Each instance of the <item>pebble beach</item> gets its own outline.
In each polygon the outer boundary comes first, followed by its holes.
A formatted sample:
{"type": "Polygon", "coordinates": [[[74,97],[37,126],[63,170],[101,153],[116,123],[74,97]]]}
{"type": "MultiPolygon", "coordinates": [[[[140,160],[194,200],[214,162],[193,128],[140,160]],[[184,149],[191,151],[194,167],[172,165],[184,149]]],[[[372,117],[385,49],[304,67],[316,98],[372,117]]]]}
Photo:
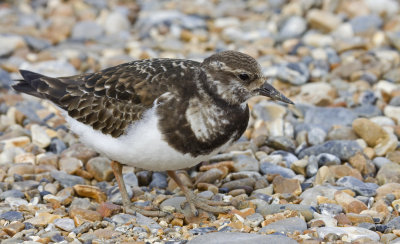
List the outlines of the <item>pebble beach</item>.
{"type": "Polygon", "coordinates": [[[202,0],[190,1],[168,0],[163,1],[151,0],[134,1],[122,0],[20,0],[0,1],[0,243],[72,243],[76,244],[125,243],[213,244],[218,243],[301,243],[308,244],[331,243],[400,243],[400,2],[393,0],[202,0]],[[21,79],[18,69],[24,69],[54,77],[67,76],[93,72],[133,60],[155,58],[179,58],[200,61],[214,53],[226,50],[236,50],[252,56],[260,63],[271,84],[293,101],[295,105],[273,102],[263,97],[255,97],[248,101],[251,117],[247,130],[238,141],[206,162],[177,172],[182,182],[200,196],[211,200],[231,202],[232,212],[216,214],[201,211],[198,217],[193,216],[179,187],[163,172],[153,172],[131,167],[123,167],[124,180],[135,205],[145,209],[158,209],[169,214],[164,217],[147,217],[140,214],[125,214],[122,210],[122,199],[108,159],[80,142],[78,137],[70,131],[59,110],[49,102],[15,92],[11,87],[15,80],[21,79]]]}

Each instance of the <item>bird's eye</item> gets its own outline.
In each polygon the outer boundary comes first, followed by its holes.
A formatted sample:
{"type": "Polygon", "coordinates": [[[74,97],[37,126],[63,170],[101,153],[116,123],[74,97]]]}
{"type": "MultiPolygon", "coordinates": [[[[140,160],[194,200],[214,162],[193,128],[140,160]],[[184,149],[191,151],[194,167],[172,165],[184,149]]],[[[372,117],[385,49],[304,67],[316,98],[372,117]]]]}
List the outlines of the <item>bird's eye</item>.
{"type": "Polygon", "coordinates": [[[249,75],[245,73],[242,73],[238,75],[239,78],[244,81],[248,81],[250,78],[250,76],[249,75]]]}

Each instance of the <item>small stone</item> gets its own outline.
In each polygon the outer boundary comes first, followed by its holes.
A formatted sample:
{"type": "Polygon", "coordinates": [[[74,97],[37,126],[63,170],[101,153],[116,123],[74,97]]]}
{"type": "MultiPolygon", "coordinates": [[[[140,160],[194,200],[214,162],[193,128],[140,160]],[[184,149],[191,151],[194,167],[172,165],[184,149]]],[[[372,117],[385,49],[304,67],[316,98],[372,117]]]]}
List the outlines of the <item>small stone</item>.
{"type": "Polygon", "coordinates": [[[73,188],[75,191],[79,196],[88,197],[93,199],[97,202],[99,203],[104,202],[107,200],[107,197],[105,193],[101,191],[98,187],[86,185],[74,185],[73,188]]]}
{"type": "Polygon", "coordinates": [[[328,11],[325,11],[317,9],[313,9],[308,12],[307,16],[307,20],[312,27],[316,29],[318,29],[324,32],[330,32],[336,29],[340,25],[342,21],[340,17],[328,11]]]}
{"type": "Polygon", "coordinates": [[[375,198],[377,200],[381,199],[385,197],[389,194],[393,194],[395,197],[395,199],[399,199],[400,197],[400,183],[387,183],[385,184],[380,186],[376,191],[377,194],[375,198]]]}
{"type": "Polygon", "coordinates": [[[299,157],[300,158],[302,158],[306,156],[314,155],[318,155],[322,153],[329,153],[337,156],[342,160],[347,160],[356,153],[356,152],[361,151],[361,147],[359,146],[357,142],[353,141],[340,140],[338,141],[328,141],[320,145],[318,145],[307,148],[300,152],[299,157]]]}
{"type": "Polygon", "coordinates": [[[372,223],[373,225],[374,221],[373,219],[370,215],[364,214],[363,214],[347,213],[346,215],[348,219],[353,223],[351,224],[368,223],[372,223]]]}
{"type": "Polygon", "coordinates": [[[57,219],[53,222],[55,226],[65,231],[70,232],[75,228],[75,224],[73,220],[69,218],[59,218],[61,219],[57,219]]]}
{"type": "Polygon", "coordinates": [[[78,226],[82,224],[87,221],[92,222],[101,221],[102,219],[102,217],[99,212],[87,209],[84,209],[76,207],[75,208],[69,210],[69,216],[74,219],[75,224],[78,226]]]}
{"type": "Polygon", "coordinates": [[[101,37],[103,33],[103,29],[101,26],[94,22],[90,21],[81,21],[76,24],[73,29],[72,32],[71,38],[77,40],[85,40],[83,41],[90,40],[95,40],[100,37],[101,37]]]}
{"type": "Polygon", "coordinates": [[[242,178],[244,179],[240,179],[227,182],[223,184],[220,188],[225,188],[229,191],[236,189],[247,189],[243,187],[249,187],[251,190],[252,191],[254,187],[254,185],[256,181],[254,178],[242,178]]]}
{"type": "Polygon", "coordinates": [[[267,175],[271,175],[278,174],[286,178],[291,178],[295,177],[296,174],[290,169],[277,165],[267,162],[262,162],[260,165],[260,170],[262,174],[267,175]]]}
{"type": "Polygon", "coordinates": [[[325,131],[318,127],[314,127],[308,132],[307,139],[310,145],[318,145],[323,143],[324,142],[327,135],[325,131]]]}
{"type": "Polygon", "coordinates": [[[280,176],[275,177],[272,183],[273,183],[274,187],[274,192],[277,193],[288,193],[298,196],[302,193],[302,191],[299,180],[295,179],[287,179],[279,175],[280,176]]]}
{"type": "Polygon", "coordinates": [[[7,211],[9,212],[5,212],[1,214],[0,215],[0,219],[3,219],[11,222],[14,221],[23,221],[24,217],[23,219],[23,214],[21,212],[13,211],[7,211]]]}
{"type": "Polygon", "coordinates": [[[235,172],[246,171],[259,171],[259,165],[258,161],[254,158],[246,155],[235,155],[233,159],[234,163],[233,167],[235,172]]]}
{"type": "Polygon", "coordinates": [[[76,158],[70,157],[64,157],[59,160],[59,168],[60,170],[65,172],[68,174],[74,174],[83,167],[83,165],[82,161],[76,158]]]}
{"type": "Polygon", "coordinates": [[[245,225],[246,224],[253,228],[256,227],[258,227],[264,219],[264,218],[261,214],[257,213],[253,213],[255,214],[252,214],[246,217],[245,221],[245,225]]]}
{"type": "Polygon", "coordinates": [[[45,148],[49,146],[51,142],[51,138],[48,136],[44,128],[36,124],[33,124],[31,127],[32,142],[42,148],[45,148]]]}
{"type": "Polygon", "coordinates": [[[30,143],[31,141],[29,137],[25,136],[19,136],[21,137],[16,137],[9,139],[1,140],[0,143],[4,144],[4,149],[5,149],[13,147],[23,147],[30,143]]]}
{"type": "Polygon", "coordinates": [[[51,176],[59,182],[64,187],[72,187],[72,186],[85,183],[84,179],[82,177],[70,175],[64,172],[60,171],[52,171],[51,174],[51,176]]]}
{"type": "Polygon", "coordinates": [[[16,155],[14,158],[14,162],[19,164],[20,163],[27,163],[33,165],[35,164],[35,156],[31,153],[24,153],[22,154],[16,155]]]}
{"type": "Polygon", "coordinates": [[[19,190],[8,190],[6,191],[5,191],[1,193],[0,194],[0,200],[4,200],[9,197],[18,198],[24,198],[25,195],[19,190]]]}
{"type": "Polygon", "coordinates": [[[361,201],[354,198],[346,193],[341,191],[337,191],[334,196],[335,200],[342,206],[346,213],[355,213],[359,214],[361,211],[366,210],[368,209],[366,205],[362,202],[361,201]]]}
{"type": "Polygon", "coordinates": [[[355,227],[351,226],[353,227],[321,227],[317,229],[318,236],[321,238],[325,238],[329,234],[333,233],[339,236],[346,235],[347,235],[348,239],[347,240],[351,242],[364,237],[368,238],[371,240],[375,241],[379,241],[380,237],[378,234],[372,231],[359,227],[355,227]]]}
{"type": "Polygon", "coordinates": [[[307,67],[302,63],[288,63],[290,64],[280,66],[278,70],[278,78],[283,81],[296,85],[301,85],[307,82],[309,78],[309,73],[307,67]]]}
{"type": "Polygon", "coordinates": [[[25,229],[25,225],[23,223],[19,222],[15,222],[3,227],[3,231],[7,233],[8,235],[12,237],[13,236],[21,231],[25,229]]]}
{"type": "Polygon", "coordinates": [[[339,165],[341,164],[341,160],[336,156],[332,154],[326,153],[322,153],[317,156],[318,166],[321,166],[319,167],[326,165],[326,166],[333,165],[339,165]]]}
{"type": "Polygon", "coordinates": [[[400,183],[400,166],[399,164],[391,163],[386,163],[388,164],[384,164],[379,170],[376,176],[379,185],[383,185],[389,183],[400,183]]]}
{"type": "Polygon", "coordinates": [[[340,205],[327,203],[322,203],[324,204],[320,204],[318,207],[322,215],[326,215],[333,216],[337,215],[343,212],[343,208],[340,205]]]}
{"type": "Polygon", "coordinates": [[[253,243],[277,243],[294,244],[298,243],[296,241],[288,237],[281,235],[264,235],[251,233],[229,232],[213,232],[198,236],[189,241],[188,244],[201,244],[205,243],[212,244],[217,244],[227,242],[232,244],[253,243]]]}
{"type": "Polygon", "coordinates": [[[29,223],[37,227],[42,227],[46,226],[50,223],[53,223],[54,220],[62,217],[58,216],[60,215],[56,215],[45,212],[41,212],[43,213],[40,213],[35,217],[29,219],[24,222],[25,223],[29,223]]]}
{"type": "Polygon", "coordinates": [[[279,220],[263,227],[263,228],[259,230],[259,233],[268,233],[272,231],[283,233],[292,233],[296,231],[304,232],[307,228],[307,225],[305,221],[301,218],[297,217],[291,217],[293,218],[282,219],[284,220],[279,220]]]}
{"type": "Polygon", "coordinates": [[[117,213],[121,210],[121,206],[108,202],[102,202],[97,209],[97,213],[98,212],[104,217],[109,217],[117,213]]]}
{"type": "Polygon", "coordinates": [[[400,217],[396,217],[392,219],[387,223],[388,228],[393,229],[400,229],[400,217]]]}
{"type": "Polygon", "coordinates": [[[358,135],[363,139],[366,141],[369,146],[374,147],[384,138],[384,135],[386,135],[386,131],[384,130],[378,125],[365,118],[359,118],[355,120],[354,120],[352,125],[353,129],[356,133],[358,135]]]}
{"type": "Polygon", "coordinates": [[[33,174],[35,173],[35,166],[29,163],[20,163],[18,164],[12,165],[8,170],[8,175],[12,175],[16,174],[20,175],[33,174]]]}
{"type": "Polygon", "coordinates": [[[197,179],[195,184],[204,183],[214,183],[219,180],[221,180],[224,174],[220,169],[216,168],[211,168],[211,169],[206,171],[200,175],[197,179]]]}
{"type": "Polygon", "coordinates": [[[377,184],[371,183],[365,183],[361,181],[360,180],[350,176],[346,176],[341,178],[336,182],[337,185],[346,187],[353,190],[359,194],[363,196],[371,197],[376,195],[376,190],[379,186],[377,184]]]}
{"type": "Polygon", "coordinates": [[[153,187],[162,189],[163,188],[167,188],[168,184],[167,180],[167,176],[163,173],[159,172],[153,172],[152,179],[152,180],[149,186],[150,188],[154,188],[153,187]]]}
{"type": "Polygon", "coordinates": [[[300,214],[308,221],[312,219],[314,214],[315,210],[313,207],[305,205],[293,204],[268,204],[264,201],[260,200],[256,202],[253,202],[257,205],[256,212],[262,214],[263,216],[278,213],[283,212],[286,210],[291,210],[296,212],[300,214]]]}
{"type": "Polygon", "coordinates": [[[112,169],[110,164],[111,162],[108,158],[102,157],[94,157],[89,160],[86,165],[86,170],[93,175],[94,178],[98,181],[111,181],[114,177],[112,169]]]}
{"type": "Polygon", "coordinates": [[[298,37],[305,31],[307,27],[307,23],[306,22],[302,17],[298,16],[290,16],[281,27],[279,31],[279,39],[281,40],[285,40],[298,37]]]}

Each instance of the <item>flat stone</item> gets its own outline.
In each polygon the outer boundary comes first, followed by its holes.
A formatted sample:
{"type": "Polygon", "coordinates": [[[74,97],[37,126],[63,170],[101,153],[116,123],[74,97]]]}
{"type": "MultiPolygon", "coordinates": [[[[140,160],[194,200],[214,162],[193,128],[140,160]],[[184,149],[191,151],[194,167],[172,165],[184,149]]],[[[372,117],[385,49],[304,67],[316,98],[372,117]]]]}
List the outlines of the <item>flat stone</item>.
{"type": "Polygon", "coordinates": [[[327,153],[332,154],[338,157],[342,160],[346,161],[357,152],[361,151],[361,148],[358,143],[354,141],[340,140],[336,140],[331,141],[328,141],[320,145],[318,145],[307,148],[300,152],[299,157],[300,158],[302,158],[306,156],[314,155],[318,155],[322,153],[327,153]]]}
{"type": "Polygon", "coordinates": [[[294,204],[273,204],[269,205],[265,203],[266,204],[259,204],[259,202],[258,201],[256,212],[262,214],[263,216],[282,212],[286,210],[292,210],[297,212],[303,215],[307,221],[311,220],[315,211],[316,210],[312,207],[304,205],[294,204]]]}
{"type": "Polygon", "coordinates": [[[7,211],[9,212],[5,212],[1,214],[0,215],[0,219],[3,219],[11,222],[14,221],[21,221],[25,218],[23,218],[23,214],[21,212],[13,211],[7,211]]]}
{"type": "Polygon", "coordinates": [[[330,32],[336,29],[340,25],[342,21],[340,17],[328,11],[321,10],[317,9],[313,9],[307,13],[307,19],[309,23],[312,27],[320,30],[326,32],[330,32]]]}
{"type": "Polygon", "coordinates": [[[379,185],[383,185],[389,183],[400,183],[400,166],[399,164],[391,163],[386,163],[388,164],[384,164],[379,170],[376,176],[379,185]]]}
{"type": "Polygon", "coordinates": [[[277,193],[289,193],[297,196],[301,194],[302,193],[302,189],[300,185],[300,181],[297,179],[288,179],[283,177],[279,175],[275,177],[272,183],[273,183],[274,187],[274,192],[277,193]]]}
{"type": "Polygon", "coordinates": [[[338,204],[342,206],[346,213],[356,213],[358,214],[364,210],[367,210],[368,208],[364,203],[357,199],[344,192],[340,191],[337,191],[334,197],[338,204]]]}
{"type": "Polygon", "coordinates": [[[283,233],[292,233],[296,231],[302,232],[307,229],[307,224],[302,218],[296,217],[292,217],[287,219],[279,220],[277,221],[272,223],[265,226],[259,230],[259,233],[268,233],[272,231],[283,233]]]}
{"type": "Polygon", "coordinates": [[[74,219],[78,218],[77,217],[86,221],[93,222],[102,220],[102,217],[100,213],[96,211],[76,207],[72,209],[70,209],[69,214],[70,217],[74,219]]]}
{"type": "Polygon", "coordinates": [[[44,128],[36,124],[33,124],[31,127],[32,142],[42,148],[45,148],[50,145],[51,141],[51,140],[50,136],[48,136],[44,128]]]}
{"type": "Polygon", "coordinates": [[[55,226],[65,231],[70,232],[75,228],[75,224],[73,219],[67,218],[59,218],[61,219],[57,219],[53,222],[55,226]]]}
{"type": "Polygon", "coordinates": [[[380,140],[384,140],[383,139],[386,134],[386,131],[381,128],[378,124],[372,122],[368,119],[364,118],[359,118],[355,120],[354,120],[352,125],[353,129],[357,135],[359,135],[369,146],[374,147],[375,147],[380,140]]]}
{"type": "Polygon", "coordinates": [[[265,235],[249,233],[227,232],[215,232],[206,234],[193,238],[188,244],[201,244],[206,243],[210,244],[229,243],[233,244],[254,243],[266,244],[273,243],[277,243],[294,244],[298,242],[288,237],[281,235],[265,235]]]}
{"type": "Polygon", "coordinates": [[[267,162],[262,162],[260,165],[260,170],[263,175],[271,175],[278,174],[286,178],[292,178],[296,175],[293,171],[293,170],[277,165],[267,162]]]}
{"type": "Polygon", "coordinates": [[[42,227],[46,226],[50,223],[53,223],[54,220],[62,217],[58,216],[60,215],[56,215],[45,212],[41,212],[43,213],[39,213],[37,216],[30,219],[25,220],[24,224],[25,223],[29,223],[33,225],[38,227],[42,227]]]}
{"type": "Polygon", "coordinates": [[[111,181],[114,177],[112,169],[110,164],[111,162],[108,158],[102,157],[94,157],[89,160],[86,165],[86,170],[93,175],[94,178],[98,181],[111,181]]]}
{"type": "Polygon", "coordinates": [[[341,178],[336,182],[337,185],[346,187],[353,190],[359,194],[363,196],[366,196],[371,197],[376,195],[376,190],[379,186],[377,184],[371,183],[365,183],[361,181],[360,180],[350,176],[346,176],[341,178]]]}
{"type": "Polygon", "coordinates": [[[25,229],[25,225],[23,223],[19,222],[15,222],[13,223],[6,225],[8,226],[3,227],[3,231],[7,233],[9,236],[13,236],[19,232],[25,229]]]}
{"type": "Polygon", "coordinates": [[[86,185],[74,185],[73,188],[75,190],[76,194],[80,196],[87,197],[91,198],[100,203],[103,202],[105,202],[107,199],[107,195],[98,188],[98,187],[86,185]]]}
{"type": "Polygon", "coordinates": [[[0,200],[4,200],[8,197],[19,198],[24,198],[25,195],[19,190],[8,190],[6,191],[5,191],[1,193],[0,194],[0,200]]]}
{"type": "Polygon", "coordinates": [[[65,172],[68,174],[74,174],[83,167],[83,165],[82,161],[76,158],[70,157],[64,157],[59,160],[59,168],[60,170],[65,172]]]}
{"type": "Polygon", "coordinates": [[[259,171],[259,164],[257,160],[253,157],[252,157],[245,155],[237,155],[233,157],[234,165],[234,170],[235,172],[246,171],[259,171]]]}
{"type": "Polygon", "coordinates": [[[72,31],[71,39],[82,40],[95,40],[100,37],[101,37],[103,33],[103,29],[101,26],[94,22],[90,21],[80,21],[82,22],[77,22],[72,31]]]}
{"type": "Polygon", "coordinates": [[[64,187],[72,187],[72,186],[85,183],[85,180],[81,177],[67,174],[67,173],[60,171],[52,171],[51,174],[51,176],[59,182],[64,187]]]}
{"type": "Polygon", "coordinates": [[[321,238],[325,238],[328,234],[333,233],[339,236],[344,235],[348,237],[347,241],[352,241],[357,240],[357,239],[366,237],[367,238],[374,241],[379,241],[380,237],[378,234],[372,231],[359,227],[355,227],[351,226],[353,227],[321,227],[317,229],[318,236],[321,238]]]}

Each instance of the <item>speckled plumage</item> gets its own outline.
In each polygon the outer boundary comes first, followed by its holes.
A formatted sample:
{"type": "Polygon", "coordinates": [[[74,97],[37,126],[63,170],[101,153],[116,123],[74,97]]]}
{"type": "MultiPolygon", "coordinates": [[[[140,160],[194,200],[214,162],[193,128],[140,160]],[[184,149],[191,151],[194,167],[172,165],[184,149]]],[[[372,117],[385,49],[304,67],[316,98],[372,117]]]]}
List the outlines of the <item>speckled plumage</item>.
{"type": "MultiPolygon", "coordinates": [[[[99,72],[68,77],[52,78],[28,71],[20,71],[24,79],[14,86],[15,90],[50,100],[55,104],[68,113],[70,117],[106,135],[110,135],[115,138],[123,137],[136,122],[141,119],[144,113],[155,106],[158,119],[158,128],[161,132],[163,139],[172,147],[183,154],[189,154],[194,157],[201,155],[206,155],[229,141],[236,141],[246,129],[249,117],[249,112],[245,101],[253,95],[265,95],[265,90],[274,95],[281,95],[271,86],[260,90],[264,82],[259,64],[251,56],[233,51],[226,51],[210,56],[201,63],[189,60],[171,59],[158,59],[134,61],[105,69],[99,72]]],[[[282,95],[277,99],[284,99],[282,95]]]]}

